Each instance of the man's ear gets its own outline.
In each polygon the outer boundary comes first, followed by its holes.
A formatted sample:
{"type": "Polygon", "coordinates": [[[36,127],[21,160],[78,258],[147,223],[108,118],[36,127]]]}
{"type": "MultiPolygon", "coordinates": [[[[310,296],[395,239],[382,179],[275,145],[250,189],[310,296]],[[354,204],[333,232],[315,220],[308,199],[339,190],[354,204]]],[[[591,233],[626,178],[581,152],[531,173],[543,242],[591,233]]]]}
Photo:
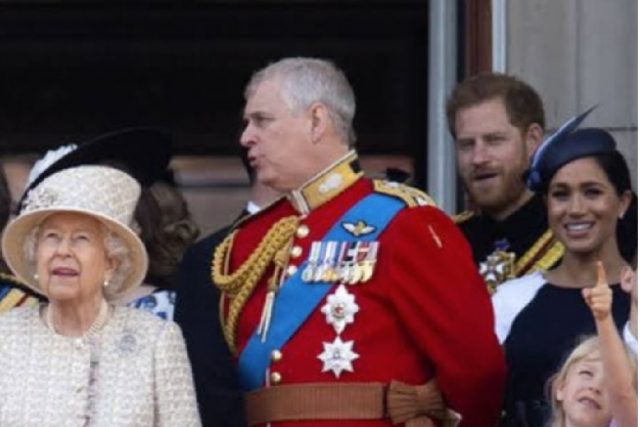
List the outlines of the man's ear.
{"type": "Polygon", "coordinates": [[[311,105],[309,109],[310,119],[310,129],[312,142],[316,143],[320,140],[327,130],[330,123],[329,111],[325,105],[319,102],[316,102],[311,105]]]}
{"type": "Polygon", "coordinates": [[[537,123],[532,123],[527,130],[524,136],[526,148],[528,157],[531,158],[535,152],[542,142],[543,138],[544,132],[541,126],[537,123]]]}

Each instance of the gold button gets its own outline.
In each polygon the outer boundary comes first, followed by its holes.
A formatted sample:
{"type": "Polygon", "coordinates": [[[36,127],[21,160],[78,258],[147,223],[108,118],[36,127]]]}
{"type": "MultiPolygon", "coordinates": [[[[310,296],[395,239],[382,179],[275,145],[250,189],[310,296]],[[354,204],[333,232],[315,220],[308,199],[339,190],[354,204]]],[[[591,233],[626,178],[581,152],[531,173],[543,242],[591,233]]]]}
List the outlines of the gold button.
{"type": "Polygon", "coordinates": [[[298,246],[293,246],[291,249],[290,253],[293,258],[298,258],[302,253],[302,247],[298,246]]]}
{"type": "Polygon", "coordinates": [[[296,231],[296,236],[299,238],[304,238],[308,236],[309,232],[310,231],[308,226],[303,224],[298,227],[296,231]]]}
{"type": "Polygon", "coordinates": [[[270,378],[271,384],[278,384],[281,382],[282,378],[280,373],[278,372],[273,372],[270,374],[270,378]]]}
{"type": "Polygon", "coordinates": [[[287,268],[286,272],[288,276],[292,276],[297,272],[297,268],[295,265],[291,265],[287,268]]]}
{"type": "Polygon", "coordinates": [[[279,362],[282,358],[282,353],[278,350],[276,349],[271,352],[271,361],[274,362],[279,362]]]}

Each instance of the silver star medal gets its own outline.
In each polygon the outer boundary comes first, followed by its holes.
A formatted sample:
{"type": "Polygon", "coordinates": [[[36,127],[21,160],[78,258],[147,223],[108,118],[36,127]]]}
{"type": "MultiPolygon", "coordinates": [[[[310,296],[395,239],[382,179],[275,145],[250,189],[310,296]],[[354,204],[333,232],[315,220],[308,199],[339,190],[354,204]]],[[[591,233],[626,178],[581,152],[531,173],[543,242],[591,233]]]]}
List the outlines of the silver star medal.
{"type": "Polygon", "coordinates": [[[345,329],[346,325],[354,322],[354,315],[359,311],[359,307],[355,300],[355,296],[349,293],[344,285],[340,284],[335,292],[327,297],[326,303],[321,309],[321,311],[325,316],[327,324],[331,324],[338,335],[345,329]]]}
{"type": "Polygon", "coordinates": [[[323,367],[322,372],[332,371],[338,379],[343,371],[353,372],[353,368],[352,361],[360,357],[358,354],[352,351],[354,341],[343,342],[340,337],[336,337],[332,343],[323,343],[324,350],[318,357],[323,363],[323,367]]]}

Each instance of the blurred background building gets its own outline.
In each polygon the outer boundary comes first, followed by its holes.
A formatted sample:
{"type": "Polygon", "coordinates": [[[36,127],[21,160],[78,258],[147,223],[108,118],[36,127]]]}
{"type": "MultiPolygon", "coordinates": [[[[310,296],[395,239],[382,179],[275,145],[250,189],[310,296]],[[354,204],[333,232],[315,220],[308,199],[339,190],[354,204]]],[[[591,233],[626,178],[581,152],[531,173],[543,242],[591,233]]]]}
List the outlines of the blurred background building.
{"type": "Polygon", "coordinates": [[[178,181],[204,234],[232,220],[246,201],[248,181],[237,157],[243,88],[253,70],[284,56],[316,56],[332,59],[345,70],[355,89],[358,103],[355,125],[366,172],[380,177],[389,166],[408,171],[416,185],[429,190],[449,213],[462,208],[464,201],[455,177],[451,142],[445,126],[444,100],[457,80],[481,71],[496,70],[518,75],[541,91],[551,129],[568,117],[596,103],[600,105],[587,122],[611,130],[637,177],[637,0],[293,0],[156,0],[119,2],[100,0],[0,0],[0,153],[17,195],[24,173],[33,159],[53,146],[87,139],[112,129],[134,125],[152,125],[168,129],[175,135],[175,156],[172,162],[178,181]]]}

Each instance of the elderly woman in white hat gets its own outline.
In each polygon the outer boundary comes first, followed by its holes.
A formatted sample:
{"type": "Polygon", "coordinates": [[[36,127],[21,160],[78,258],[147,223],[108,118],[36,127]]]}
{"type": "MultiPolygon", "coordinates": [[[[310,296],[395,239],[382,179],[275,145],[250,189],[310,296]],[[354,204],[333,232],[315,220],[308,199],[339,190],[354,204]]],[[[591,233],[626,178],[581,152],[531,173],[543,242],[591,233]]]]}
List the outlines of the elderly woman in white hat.
{"type": "Polygon", "coordinates": [[[62,170],[49,176],[30,191],[19,215],[4,231],[2,249],[7,263],[16,276],[33,289],[47,297],[50,303],[33,307],[20,307],[0,316],[0,359],[7,368],[0,370],[0,425],[4,426],[196,426],[200,425],[189,362],[180,330],[174,323],[163,321],[143,311],[111,305],[111,301],[140,284],[145,274],[148,261],[143,244],[129,226],[140,191],[138,183],[126,173],[106,166],[80,166],[62,170]]]}

